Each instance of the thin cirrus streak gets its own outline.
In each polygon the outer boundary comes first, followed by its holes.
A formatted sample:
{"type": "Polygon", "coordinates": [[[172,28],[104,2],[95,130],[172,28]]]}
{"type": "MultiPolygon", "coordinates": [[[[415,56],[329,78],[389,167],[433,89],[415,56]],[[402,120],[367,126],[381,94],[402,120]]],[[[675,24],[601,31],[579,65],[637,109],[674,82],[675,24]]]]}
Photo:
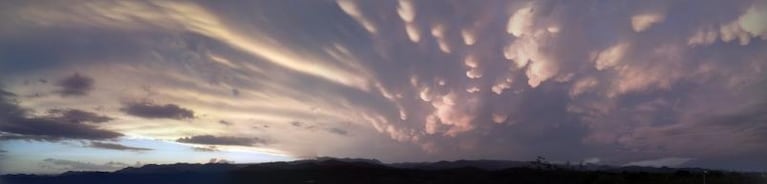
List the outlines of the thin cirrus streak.
{"type": "MultiPolygon", "coordinates": [[[[161,144],[184,147],[203,156],[223,152],[263,154],[289,159],[326,155],[377,158],[388,161],[413,161],[470,158],[526,159],[542,154],[557,160],[596,160],[618,165],[670,159],[677,165],[713,167],[736,156],[748,159],[733,161],[736,169],[766,169],[748,161],[766,161],[754,156],[767,152],[762,143],[767,126],[763,122],[767,30],[764,19],[767,5],[760,1],[633,2],[465,1],[336,1],[287,2],[275,1],[224,3],[149,1],[110,1],[3,3],[0,42],[5,51],[0,51],[0,81],[8,94],[0,107],[25,110],[26,121],[54,117],[50,109],[77,109],[111,119],[107,122],[80,125],[117,132],[123,135],[112,142],[149,141],[126,148],[142,148],[139,154],[154,155],[156,160],[193,159],[163,157],[161,144]],[[93,79],[85,88],[67,88],[58,82],[75,75],[93,79]],[[194,137],[206,140],[211,145],[190,141],[194,137]]],[[[27,135],[17,129],[0,129],[14,147],[61,144],[78,139],[33,142],[28,145],[12,142],[27,135]]],[[[5,161],[19,166],[25,162],[6,156],[5,161]]],[[[8,119],[7,125],[22,126],[8,119]]],[[[41,161],[53,156],[39,155],[41,161]]]]}

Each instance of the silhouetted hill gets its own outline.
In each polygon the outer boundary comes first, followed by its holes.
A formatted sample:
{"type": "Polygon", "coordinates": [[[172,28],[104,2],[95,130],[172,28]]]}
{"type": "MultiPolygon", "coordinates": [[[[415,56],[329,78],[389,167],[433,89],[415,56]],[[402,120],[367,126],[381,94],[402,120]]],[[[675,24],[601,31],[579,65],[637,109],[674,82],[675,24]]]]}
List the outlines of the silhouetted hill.
{"type": "Polygon", "coordinates": [[[494,160],[459,160],[457,161],[442,161],[431,163],[427,162],[415,163],[398,163],[390,164],[390,166],[400,168],[420,169],[429,170],[434,170],[451,169],[469,167],[473,168],[477,168],[487,170],[498,170],[512,168],[527,167],[531,167],[534,165],[529,162],[512,161],[494,160]]]}
{"type": "MultiPolygon", "coordinates": [[[[192,184],[203,183],[489,183],[521,183],[532,184],[541,183],[552,184],[565,183],[569,184],[590,183],[630,184],[649,183],[669,183],[674,184],[703,183],[703,169],[684,169],[637,167],[615,167],[594,165],[584,166],[557,165],[533,162],[478,160],[443,161],[432,163],[405,163],[385,164],[376,160],[364,159],[352,159],[318,158],[319,159],[284,162],[277,162],[254,164],[191,164],[147,165],[136,168],[127,168],[113,172],[69,172],[58,175],[47,176],[41,175],[2,175],[2,182],[13,184],[37,184],[50,183],[63,184],[98,183],[121,184],[184,183],[192,184]]],[[[711,171],[707,171],[706,184],[730,183],[737,184],[766,184],[767,180],[764,174],[711,171]]]]}
{"type": "Polygon", "coordinates": [[[235,169],[239,168],[244,167],[244,165],[226,164],[220,163],[198,164],[178,163],[176,164],[161,165],[153,164],[149,164],[138,168],[130,167],[115,171],[116,174],[151,174],[174,173],[219,173],[228,172],[235,169]]]}

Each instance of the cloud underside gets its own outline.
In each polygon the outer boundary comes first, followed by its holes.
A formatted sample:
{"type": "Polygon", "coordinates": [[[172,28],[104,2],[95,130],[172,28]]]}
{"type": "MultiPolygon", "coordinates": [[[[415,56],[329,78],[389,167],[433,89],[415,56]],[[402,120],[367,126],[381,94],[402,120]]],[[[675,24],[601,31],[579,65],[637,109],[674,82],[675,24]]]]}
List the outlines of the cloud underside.
{"type": "MultiPolygon", "coordinates": [[[[107,130],[113,125],[130,134],[160,137],[190,144],[272,147],[301,154],[356,155],[388,158],[393,160],[450,159],[470,157],[503,157],[526,158],[543,153],[561,160],[579,160],[596,157],[622,163],[658,158],[721,158],[767,152],[761,143],[767,139],[763,110],[767,83],[767,27],[764,20],[767,4],[759,2],[686,1],[664,2],[578,2],[523,1],[499,2],[355,1],[307,1],[305,7],[279,2],[252,2],[217,5],[188,2],[86,2],[65,8],[58,2],[12,5],[0,8],[11,20],[0,24],[0,45],[17,52],[1,51],[0,60],[0,67],[20,70],[0,80],[19,93],[20,104],[12,103],[8,92],[0,107],[4,123],[0,125],[4,137],[36,137],[40,139],[112,139],[123,134],[107,130]],[[46,76],[66,76],[50,84],[23,84],[46,76]],[[83,103],[95,106],[105,105],[104,115],[80,110],[83,103]],[[31,98],[29,94],[51,92],[57,97],[31,98]],[[384,148],[399,148],[403,154],[388,154],[384,148]],[[43,115],[25,110],[22,105],[38,112],[50,112],[43,115]],[[275,145],[256,137],[268,137],[275,145]]],[[[194,147],[199,151],[213,151],[213,147],[194,147]]]]}

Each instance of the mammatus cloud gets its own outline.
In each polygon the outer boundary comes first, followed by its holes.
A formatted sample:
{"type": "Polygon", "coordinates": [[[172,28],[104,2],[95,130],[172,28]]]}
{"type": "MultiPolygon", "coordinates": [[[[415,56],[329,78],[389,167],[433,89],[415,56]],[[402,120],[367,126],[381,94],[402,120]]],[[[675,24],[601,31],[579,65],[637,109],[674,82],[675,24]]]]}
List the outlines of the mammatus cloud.
{"type": "Polygon", "coordinates": [[[175,141],[185,143],[197,144],[216,145],[225,145],[246,146],[250,146],[267,144],[267,141],[259,138],[238,137],[228,136],[224,136],[202,135],[196,135],[198,136],[184,137],[180,138],[175,141]]]}
{"type": "Polygon", "coordinates": [[[631,23],[632,27],[635,32],[641,32],[646,30],[650,28],[652,25],[660,22],[664,20],[664,15],[660,13],[645,13],[641,14],[635,15],[631,17],[631,23]]]}
{"type": "Polygon", "coordinates": [[[80,73],[76,73],[72,75],[60,80],[56,84],[60,89],[57,91],[60,95],[65,96],[82,96],[87,95],[89,91],[93,90],[94,80],[87,76],[79,74],[80,73]]]}
{"type": "Polygon", "coordinates": [[[369,19],[365,17],[365,16],[361,10],[358,6],[355,1],[349,0],[339,0],[341,1],[336,1],[338,2],[338,6],[347,14],[355,20],[361,25],[370,33],[374,34],[377,33],[377,29],[373,22],[369,19]]]}
{"type": "Polygon", "coordinates": [[[179,106],[175,104],[156,104],[149,102],[137,102],[133,103],[125,103],[120,110],[127,114],[140,117],[151,119],[156,119],[161,118],[181,120],[194,118],[194,113],[193,111],[179,106]]]}
{"type": "Polygon", "coordinates": [[[95,141],[91,141],[88,146],[89,147],[93,148],[106,149],[116,150],[127,151],[148,151],[153,150],[148,148],[134,147],[124,145],[115,143],[101,142],[95,141]]]}

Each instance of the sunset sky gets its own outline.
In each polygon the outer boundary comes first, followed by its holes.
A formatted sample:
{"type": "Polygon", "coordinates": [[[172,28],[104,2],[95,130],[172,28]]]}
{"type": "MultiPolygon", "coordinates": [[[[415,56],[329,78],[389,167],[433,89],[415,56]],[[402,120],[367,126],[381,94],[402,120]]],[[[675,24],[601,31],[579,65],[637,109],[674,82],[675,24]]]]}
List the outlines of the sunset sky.
{"type": "Polygon", "coordinates": [[[72,170],[109,171],[142,164],[227,162],[246,163],[303,159],[320,156],[373,158],[386,162],[398,162],[473,159],[530,160],[541,155],[554,162],[652,166],[695,167],[767,172],[767,0],[639,0],[542,0],[538,1],[464,0],[273,0],[215,1],[44,1],[0,0],[0,173],[59,173],[72,170]]]}

